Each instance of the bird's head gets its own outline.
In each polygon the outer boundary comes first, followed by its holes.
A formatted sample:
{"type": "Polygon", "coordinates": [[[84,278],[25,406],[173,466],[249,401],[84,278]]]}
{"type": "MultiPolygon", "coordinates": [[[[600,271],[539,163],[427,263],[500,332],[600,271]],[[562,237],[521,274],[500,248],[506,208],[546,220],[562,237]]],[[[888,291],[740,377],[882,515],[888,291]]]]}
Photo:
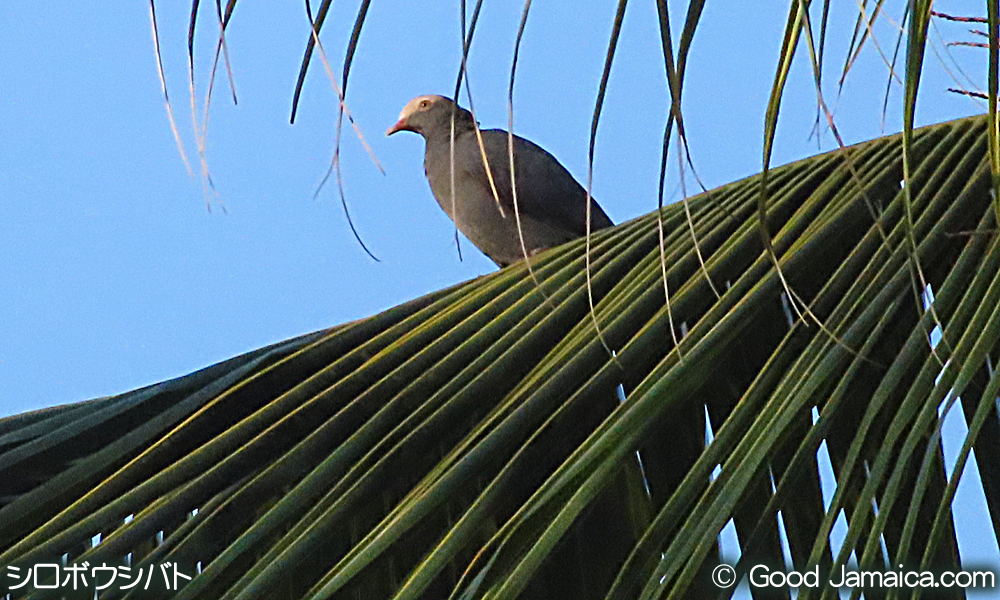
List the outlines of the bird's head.
{"type": "Polygon", "coordinates": [[[415,98],[408,102],[401,112],[398,121],[385,132],[387,136],[400,131],[413,131],[426,137],[428,132],[449,124],[452,114],[455,114],[456,124],[460,126],[467,122],[471,127],[472,119],[471,113],[457,106],[454,101],[449,98],[438,95],[424,95],[415,98]]]}

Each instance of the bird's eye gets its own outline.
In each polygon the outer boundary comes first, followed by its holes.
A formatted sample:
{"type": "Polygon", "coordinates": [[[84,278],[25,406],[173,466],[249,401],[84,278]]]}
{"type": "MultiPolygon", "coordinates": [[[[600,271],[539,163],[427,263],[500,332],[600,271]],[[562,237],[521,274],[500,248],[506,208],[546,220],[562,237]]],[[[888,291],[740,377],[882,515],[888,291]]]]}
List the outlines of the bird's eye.
{"type": "Polygon", "coordinates": [[[427,108],[429,105],[429,101],[427,100],[423,100],[419,103],[419,107],[422,108],[427,108]]]}

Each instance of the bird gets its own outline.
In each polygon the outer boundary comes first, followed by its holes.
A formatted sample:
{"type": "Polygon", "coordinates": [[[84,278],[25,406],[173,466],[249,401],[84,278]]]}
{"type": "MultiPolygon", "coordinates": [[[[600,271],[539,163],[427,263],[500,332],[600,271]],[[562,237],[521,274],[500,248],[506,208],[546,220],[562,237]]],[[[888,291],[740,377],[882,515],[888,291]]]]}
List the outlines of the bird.
{"type": "MultiPolygon", "coordinates": [[[[587,230],[586,214],[588,193],[559,161],[535,143],[500,129],[480,130],[482,146],[476,132],[477,124],[470,112],[458,106],[452,99],[438,95],[423,95],[410,100],[400,113],[398,121],[386,131],[387,137],[403,130],[420,134],[426,141],[424,164],[425,173],[437,202],[465,236],[492,261],[502,268],[541,251],[583,236],[587,230]],[[509,139],[513,140],[513,149],[517,207],[516,216],[510,174],[509,139]],[[518,231],[518,216],[524,240],[523,249],[518,231]],[[454,149],[451,143],[454,116],[454,149]],[[484,164],[484,153],[489,172],[484,164]]],[[[590,231],[597,231],[615,225],[591,196],[590,201],[590,231]]]]}

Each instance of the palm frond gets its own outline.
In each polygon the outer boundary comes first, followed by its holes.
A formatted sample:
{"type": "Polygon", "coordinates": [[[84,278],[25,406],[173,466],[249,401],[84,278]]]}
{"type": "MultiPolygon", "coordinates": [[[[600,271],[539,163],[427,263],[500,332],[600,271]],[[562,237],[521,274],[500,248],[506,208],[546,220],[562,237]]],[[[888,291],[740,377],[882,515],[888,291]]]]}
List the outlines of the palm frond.
{"type": "MultiPolygon", "coordinates": [[[[1000,424],[995,407],[1000,329],[1000,262],[986,117],[915,130],[906,148],[910,174],[905,182],[902,138],[885,138],[770,170],[765,215],[774,255],[791,289],[825,325],[797,321],[783,302],[783,284],[759,230],[759,175],[690,199],[690,220],[678,204],[593,236],[590,261],[594,316],[589,311],[583,239],[533,258],[534,282],[523,264],[433,294],[372,317],[259,350],[181,378],[133,392],[0,420],[0,565],[29,564],[66,555],[68,562],[201,565],[201,571],[173,598],[699,598],[731,593],[711,586],[707,573],[719,563],[718,534],[732,519],[742,552],[738,572],[756,563],[784,564],[780,518],[794,568],[838,569],[854,552],[862,569],[901,564],[957,569],[960,562],[950,507],[964,463],[975,450],[996,538],[1000,529],[1000,424]],[[939,436],[944,416],[960,406],[969,426],[957,467],[947,470],[939,436]],[[671,315],[686,333],[675,345],[664,299],[657,218],[662,219],[671,315]],[[824,444],[833,465],[835,493],[824,500],[817,455],[824,444]],[[924,268],[926,305],[912,292],[911,261],[914,254],[924,268]],[[842,515],[849,527],[843,545],[831,545],[832,524],[842,515]],[[594,317],[615,357],[596,335],[594,317]],[[705,260],[700,266],[691,228],[705,260]]],[[[802,589],[801,598],[829,597],[833,589],[802,589]]]]}

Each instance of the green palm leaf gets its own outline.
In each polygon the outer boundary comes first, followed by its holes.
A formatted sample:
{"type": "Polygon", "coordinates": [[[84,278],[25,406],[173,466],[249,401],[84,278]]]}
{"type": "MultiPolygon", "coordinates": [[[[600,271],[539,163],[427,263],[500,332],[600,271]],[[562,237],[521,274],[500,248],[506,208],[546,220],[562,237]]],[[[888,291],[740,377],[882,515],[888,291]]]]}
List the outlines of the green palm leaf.
{"type": "MultiPolygon", "coordinates": [[[[783,284],[760,234],[760,178],[748,178],[690,199],[691,224],[680,204],[661,209],[675,346],[664,298],[656,212],[594,236],[590,260],[596,320],[613,357],[596,334],[587,294],[583,240],[542,254],[532,262],[537,286],[522,264],[422,298],[375,316],[265,348],[186,376],[126,394],[0,419],[0,564],[29,564],[66,554],[68,561],[201,564],[203,570],[172,598],[696,598],[730,594],[711,585],[707,574],[719,563],[718,534],[733,519],[742,555],[738,570],[760,563],[784,566],[779,513],[794,568],[838,569],[855,552],[861,567],[879,571],[900,564],[958,570],[960,561],[950,510],[960,473],[974,449],[995,531],[1000,520],[1000,424],[995,407],[1000,329],[1000,264],[986,117],[915,130],[906,147],[910,175],[905,186],[902,137],[888,137],[770,170],[765,212],[774,255],[793,293],[824,323],[795,321],[783,300],[783,284]],[[960,407],[970,428],[955,466],[947,476],[940,439],[943,416],[960,407]],[[832,501],[824,502],[817,456],[825,442],[837,481],[832,501]],[[922,267],[934,304],[926,306],[912,290],[914,256],[922,267]],[[841,514],[849,526],[844,544],[831,547],[830,531],[841,514]],[[705,261],[700,265],[690,228],[705,261]]],[[[802,589],[800,597],[833,597],[834,588],[802,589]]]]}

